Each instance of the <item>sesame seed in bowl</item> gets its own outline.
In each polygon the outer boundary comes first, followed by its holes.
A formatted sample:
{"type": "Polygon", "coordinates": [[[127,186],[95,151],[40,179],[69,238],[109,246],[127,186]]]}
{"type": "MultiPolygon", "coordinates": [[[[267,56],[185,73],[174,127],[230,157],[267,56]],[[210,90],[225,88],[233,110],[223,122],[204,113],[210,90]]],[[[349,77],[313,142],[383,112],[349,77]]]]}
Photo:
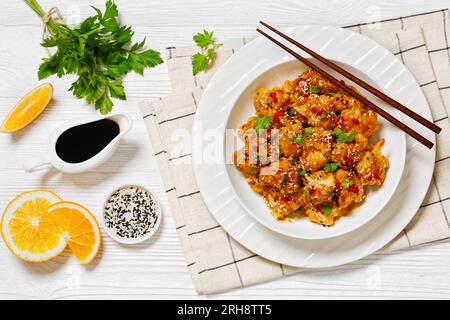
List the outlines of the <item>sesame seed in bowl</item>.
{"type": "Polygon", "coordinates": [[[105,228],[109,236],[118,242],[125,244],[136,244],[144,241],[150,238],[156,231],[159,227],[162,216],[160,206],[155,196],[148,190],[142,186],[134,185],[125,185],[114,190],[108,197],[105,202],[103,216],[103,220],[105,228]]]}

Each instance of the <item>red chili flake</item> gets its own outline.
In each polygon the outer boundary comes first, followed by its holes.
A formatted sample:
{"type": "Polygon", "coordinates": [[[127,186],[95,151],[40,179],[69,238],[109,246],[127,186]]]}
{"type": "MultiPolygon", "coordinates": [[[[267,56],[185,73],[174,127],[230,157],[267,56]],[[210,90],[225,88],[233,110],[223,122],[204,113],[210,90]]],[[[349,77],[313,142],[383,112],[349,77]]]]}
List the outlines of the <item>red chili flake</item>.
{"type": "Polygon", "coordinates": [[[271,99],[275,102],[276,102],[278,101],[277,96],[275,92],[271,92],[269,95],[271,99]]]}
{"type": "Polygon", "coordinates": [[[353,184],[348,188],[349,192],[354,193],[359,193],[359,189],[358,185],[354,184],[353,184]]]}
{"type": "Polygon", "coordinates": [[[355,125],[359,125],[360,123],[360,121],[358,119],[354,118],[352,118],[352,124],[355,125]]]}
{"type": "Polygon", "coordinates": [[[334,125],[334,127],[337,127],[339,123],[339,117],[337,117],[333,119],[334,125]]]}
{"type": "Polygon", "coordinates": [[[302,97],[305,98],[309,98],[310,96],[310,94],[309,93],[306,93],[302,94],[302,97]]]}
{"type": "Polygon", "coordinates": [[[322,114],[323,110],[324,109],[315,108],[317,107],[313,107],[312,106],[311,111],[314,115],[319,116],[322,114]]]}
{"type": "Polygon", "coordinates": [[[353,165],[353,159],[351,157],[345,156],[344,155],[343,160],[347,165],[353,165]]]}
{"type": "Polygon", "coordinates": [[[321,213],[322,215],[323,213],[322,209],[318,206],[315,206],[315,209],[321,213]]]}
{"type": "Polygon", "coordinates": [[[280,201],[284,203],[287,203],[289,200],[289,198],[285,196],[284,196],[280,198],[280,201]]]}
{"type": "Polygon", "coordinates": [[[346,85],[345,81],[341,79],[342,80],[339,80],[340,83],[344,85],[346,85]]]}
{"type": "Polygon", "coordinates": [[[276,111],[272,117],[273,122],[278,122],[283,114],[284,112],[283,110],[280,110],[276,111]]]}
{"type": "Polygon", "coordinates": [[[311,186],[310,186],[308,190],[311,195],[315,194],[317,191],[317,189],[311,186]]]}
{"type": "Polygon", "coordinates": [[[342,185],[342,183],[338,181],[335,183],[335,189],[340,189],[342,185]]]}

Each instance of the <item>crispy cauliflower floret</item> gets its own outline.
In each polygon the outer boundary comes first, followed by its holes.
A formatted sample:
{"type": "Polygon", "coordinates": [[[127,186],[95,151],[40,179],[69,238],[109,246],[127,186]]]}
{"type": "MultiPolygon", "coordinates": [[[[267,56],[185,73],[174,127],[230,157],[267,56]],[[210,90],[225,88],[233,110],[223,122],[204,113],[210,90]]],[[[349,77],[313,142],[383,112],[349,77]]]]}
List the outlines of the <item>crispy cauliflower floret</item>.
{"type": "Polygon", "coordinates": [[[378,131],[379,126],[377,120],[377,114],[373,111],[369,109],[362,107],[354,107],[352,108],[343,110],[339,116],[337,120],[337,127],[341,129],[342,131],[347,132],[361,133],[367,137],[371,137],[374,133],[378,131]]]}
{"type": "Polygon", "coordinates": [[[342,167],[348,168],[352,167],[361,160],[363,156],[369,145],[367,137],[360,133],[356,133],[352,142],[336,142],[334,145],[331,158],[333,162],[338,163],[342,167]]]}
{"type": "Polygon", "coordinates": [[[363,185],[380,185],[384,182],[389,165],[389,160],[380,152],[384,144],[384,139],[380,139],[374,146],[372,150],[366,152],[363,157],[361,161],[356,165],[356,170],[361,178],[363,185]]]}
{"type": "Polygon", "coordinates": [[[319,204],[326,203],[332,201],[333,195],[334,195],[335,181],[334,173],[321,170],[312,173],[305,176],[305,184],[304,191],[307,196],[310,202],[314,204],[319,204]]]}

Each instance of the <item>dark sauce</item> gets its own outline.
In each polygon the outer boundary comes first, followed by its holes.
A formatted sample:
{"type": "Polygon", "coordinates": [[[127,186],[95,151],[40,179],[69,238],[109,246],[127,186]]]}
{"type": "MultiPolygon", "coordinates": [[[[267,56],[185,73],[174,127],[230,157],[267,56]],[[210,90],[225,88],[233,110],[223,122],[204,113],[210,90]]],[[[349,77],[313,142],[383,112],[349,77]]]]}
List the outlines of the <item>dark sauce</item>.
{"type": "Polygon", "coordinates": [[[70,163],[80,163],[90,159],[103,150],[120,132],[120,128],[117,123],[109,119],[105,119],[97,121],[73,127],[67,130],[61,134],[56,143],[56,154],[64,161],[70,163]]]}

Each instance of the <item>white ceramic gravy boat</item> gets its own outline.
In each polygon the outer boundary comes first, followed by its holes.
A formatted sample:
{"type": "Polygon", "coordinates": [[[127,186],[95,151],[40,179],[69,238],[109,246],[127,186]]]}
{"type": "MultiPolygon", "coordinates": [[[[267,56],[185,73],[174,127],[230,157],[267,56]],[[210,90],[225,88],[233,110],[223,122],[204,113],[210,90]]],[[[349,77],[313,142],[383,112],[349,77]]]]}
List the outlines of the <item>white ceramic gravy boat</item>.
{"type": "Polygon", "coordinates": [[[23,165],[24,170],[27,172],[32,172],[48,168],[48,166],[52,166],[61,172],[70,173],[79,173],[88,171],[102,164],[110,158],[116,150],[122,137],[131,129],[132,125],[131,119],[128,115],[122,114],[114,114],[116,115],[100,116],[91,116],[79,118],[64,124],[53,132],[48,141],[47,152],[44,154],[33,159],[26,161],[23,165]],[[104,149],[88,160],[78,163],[69,163],[61,159],[56,152],[56,143],[61,134],[73,127],[98,121],[105,119],[109,119],[117,123],[120,129],[119,133],[104,149]]]}

